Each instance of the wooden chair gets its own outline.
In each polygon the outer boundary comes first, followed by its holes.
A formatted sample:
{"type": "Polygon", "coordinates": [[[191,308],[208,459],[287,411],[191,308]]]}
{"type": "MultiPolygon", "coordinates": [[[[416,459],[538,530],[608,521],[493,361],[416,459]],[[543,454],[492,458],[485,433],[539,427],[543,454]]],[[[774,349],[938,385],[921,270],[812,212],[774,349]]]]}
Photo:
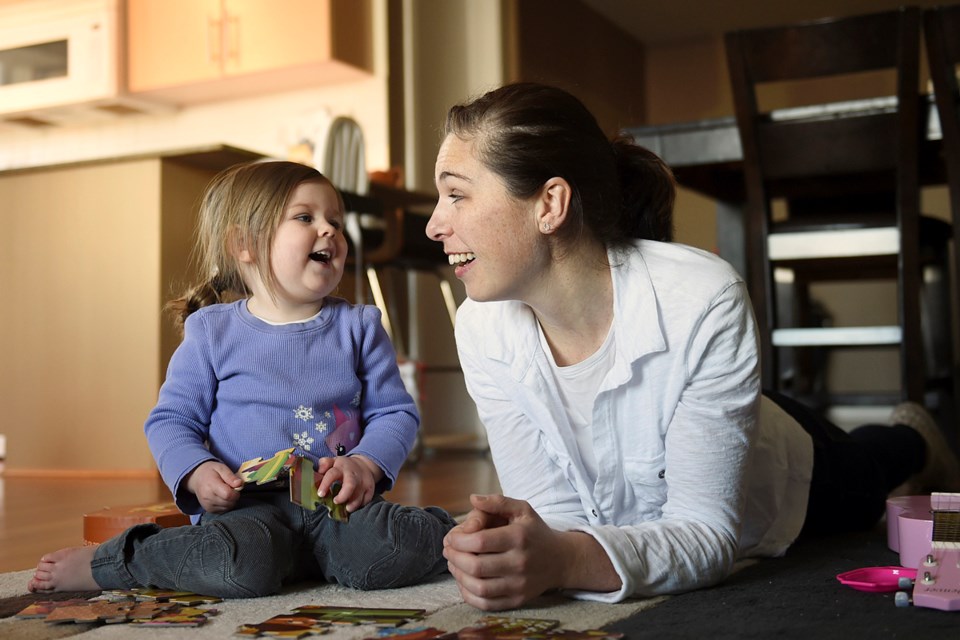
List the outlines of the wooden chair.
{"type": "MultiPolygon", "coordinates": [[[[942,141],[941,153],[945,165],[952,222],[954,256],[952,278],[954,302],[960,302],[960,85],[957,74],[960,63],[960,4],[929,9],[924,12],[924,33],[930,76],[933,83],[942,141]]],[[[954,368],[954,404],[960,402],[960,372],[956,369],[958,353],[953,353],[951,363],[954,368]]]]}
{"type": "Polygon", "coordinates": [[[920,10],[906,8],[883,13],[728,33],[725,42],[743,156],[747,198],[745,214],[748,284],[760,329],[763,384],[823,407],[839,403],[836,398],[815,397],[823,363],[816,363],[813,356],[841,348],[889,346],[899,348],[901,389],[892,394],[870,393],[843,401],[857,403],[896,402],[903,398],[922,402],[929,379],[938,375],[927,370],[922,322],[931,322],[941,334],[948,323],[936,309],[921,317],[922,265],[944,265],[947,258],[944,236],[936,221],[921,220],[919,209],[919,146],[924,119],[918,90],[920,10]],[[842,327],[814,326],[809,287],[812,282],[835,280],[857,282],[879,278],[896,279],[898,320],[896,325],[842,327]],[[818,106],[773,109],[759,100],[789,82],[806,87],[815,79],[881,71],[896,79],[895,100],[888,95],[817,99],[818,106]],[[792,380],[788,378],[782,364],[785,355],[793,358],[792,380]]]}

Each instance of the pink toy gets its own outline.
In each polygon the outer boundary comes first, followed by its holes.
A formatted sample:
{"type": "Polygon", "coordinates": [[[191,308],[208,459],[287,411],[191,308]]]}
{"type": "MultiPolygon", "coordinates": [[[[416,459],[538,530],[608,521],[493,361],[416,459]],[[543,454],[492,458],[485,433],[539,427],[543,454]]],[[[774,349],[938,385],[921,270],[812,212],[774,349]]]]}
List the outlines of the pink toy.
{"type": "Polygon", "coordinates": [[[901,579],[913,580],[917,574],[917,570],[900,567],[888,566],[884,567],[871,567],[853,570],[837,575],[837,579],[843,584],[855,589],[868,592],[889,592],[896,591],[902,587],[901,579]]]}

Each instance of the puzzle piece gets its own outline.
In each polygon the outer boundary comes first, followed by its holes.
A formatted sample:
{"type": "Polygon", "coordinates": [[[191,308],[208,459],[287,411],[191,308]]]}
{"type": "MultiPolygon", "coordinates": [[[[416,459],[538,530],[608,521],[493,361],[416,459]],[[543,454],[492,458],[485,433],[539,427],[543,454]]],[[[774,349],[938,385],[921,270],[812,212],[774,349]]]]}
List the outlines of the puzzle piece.
{"type": "Polygon", "coordinates": [[[450,634],[450,639],[465,640],[523,640],[527,638],[540,637],[559,626],[559,621],[555,620],[524,618],[514,618],[499,616],[488,616],[483,618],[475,625],[464,628],[454,634],[450,634]]]}
{"type": "Polygon", "coordinates": [[[376,634],[363,640],[432,640],[447,635],[447,632],[433,627],[414,627],[410,628],[388,627],[381,627],[376,634]]]}
{"type": "Polygon", "coordinates": [[[264,460],[260,457],[242,463],[236,474],[243,478],[245,483],[255,482],[260,485],[275,481],[281,473],[289,471],[298,456],[293,456],[294,447],[276,452],[273,457],[264,460]]]}
{"type": "Polygon", "coordinates": [[[330,517],[339,522],[347,522],[349,518],[349,513],[344,505],[334,503],[333,498],[339,493],[340,483],[335,483],[328,494],[321,498],[316,494],[322,477],[314,470],[312,461],[306,458],[300,457],[291,469],[290,484],[290,501],[308,510],[314,511],[320,506],[326,507],[330,517]]]}
{"type": "Polygon", "coordinates": [[[236,635],[243,637],[268,637],[291,638],[302,638],[312,635],[321,635],[329,632],[330,624],[311,617],[287,614],[275,616],[263,622],[255,624],[244,624],[237,630],[236,635]]]}
{"type": "Polygon", "coordinates": [[[85,605],[88,601],[84,599],[70,599],[58,601],[40,601],[32,603],[16,614],[15,617],[21,619],[37,619],[46,618],[55,608],[63,606],[85,605]]]}
{"type": "Polygon", "coordinates": [[[386,625],[396,627],[410,621],[422,619],[426,611],[422,609],[370,608],[308,605],[295,608],[294,611],[298,614],[334,624],[349,624],[353,625],[366,624],[386,625]]]}
{"type": "Polygon", "coordinates": [[[43,619],[47,623],[94,623],[98,622],[113,623],[126,622],[133,603],[127,602],[113,602],[96,601],[66,606],[58,606],[43,619]]]}
{"type": "Polygon", "coordinates": [[[143,618],[130,620],[131,625],[146,627],[199,627],[206,623],[211,615],[215,615],[219,612],[214,609],[201,609],[193,607],[176,607],[159,613],[150,619],[143,618]]]}
{"type": "Polygon", "coordinates": [[[170,602],[184,606],[192,606],[200,604],[213,604],[222,602],[222,598],[195,594],[194,592],[143,588],[127,589],[103,590],[103,597],[114,599],[130,599],[163,602],[170,602]]]}

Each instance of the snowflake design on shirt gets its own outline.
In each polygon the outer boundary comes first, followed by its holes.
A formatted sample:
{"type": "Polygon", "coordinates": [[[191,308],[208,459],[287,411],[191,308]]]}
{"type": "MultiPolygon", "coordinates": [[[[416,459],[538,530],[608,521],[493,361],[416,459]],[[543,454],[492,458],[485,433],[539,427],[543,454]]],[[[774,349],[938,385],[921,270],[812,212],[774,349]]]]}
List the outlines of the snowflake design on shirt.
{"type": "Polygon", "coordinates": [[[325,433],[328,429],[328,425],[326,421],[320,421],[315,424],[315,430],[321,433],[325,433]]]}
{"type": "Polygon", "coordinates": [[[313,409],[300,404],[293,412],[296,418],[305,422],[313,419],[313,409]]]}
{"type": "Polygon", "coordinates": [[[294,443],[296,446],[301,448],[305,451],[310,451],[311,447],[310,445],[314,442],[314,438],[309,435],[307,431],[300,433],[295,433],[293,437],[294,443]]]}
{"type": "Polygon", "coordinates": [[[361,396],[361,391],[357,391],[350,403],[351,406],[355,408],[360,406],[361,396]]]}

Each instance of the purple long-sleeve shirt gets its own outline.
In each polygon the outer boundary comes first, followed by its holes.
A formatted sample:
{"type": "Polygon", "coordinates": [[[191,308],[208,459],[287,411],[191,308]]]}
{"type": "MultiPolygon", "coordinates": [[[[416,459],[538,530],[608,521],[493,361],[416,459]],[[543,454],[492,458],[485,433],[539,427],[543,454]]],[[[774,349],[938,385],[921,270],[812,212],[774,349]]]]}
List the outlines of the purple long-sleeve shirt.
{"type": "Polygon", "coordinates": [[[364,455],[378,464],[386,473],[377,490],[390,489],[414,442],[420,415],[400,376],[393,347],[381,324],[381,314],[375,307],[353,305],[340,298],[327,297],[320,315],[302,323],[275,325],[261,321],[248,312],[245,300],[203,308],[187,317],[183,341],[172,357],[157,403],[143,427],[162,476],[181,510],[195,516],[203,511],[196,497],[186,489],[184,478],[203,461],[218,460],[235,470],[245,461],[259,457],[268,458],[278,451],[294,447],[295,453],[313,459],[347,453],[364,455]]]}

